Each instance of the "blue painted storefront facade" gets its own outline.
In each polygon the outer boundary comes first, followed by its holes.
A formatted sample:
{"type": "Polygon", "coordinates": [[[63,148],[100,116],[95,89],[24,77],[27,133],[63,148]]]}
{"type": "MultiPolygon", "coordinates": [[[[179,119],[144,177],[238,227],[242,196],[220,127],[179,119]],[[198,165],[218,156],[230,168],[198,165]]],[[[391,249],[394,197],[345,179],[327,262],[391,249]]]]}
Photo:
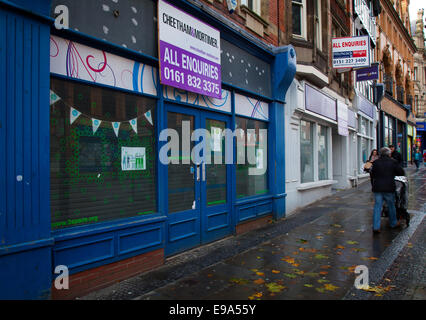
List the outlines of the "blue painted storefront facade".
{"type": "MultiPolygon", "coordinates": [[[[169,240],[172,222],[167,213],[167,167],[157,160],[157,182],[156,187],[157,211],[147,216],[133,217],[52,231],[51,225],[50,170],[50,124],[49,91],[51,78],[50,59],[50,38],[52,34],[158,68],[158,59],[75,31],[55,30],[51,16],[51,1],[0,1],[0,177],[0,273],[0,299],[48,299],[54,276],[55,266],[66,265],[73,274],[163,248],[168,255],[193,247],[194,243],[173,246],[169,240]]],[[[198,244],[206,243],[234,233],[237,225],[272,214],[276,220],[285,216],[285,200],[284,109],[286,92],[292,81],[296,71],[296,56],[292,46],[272,49],[265,48],[242,36],[228,26],[210,16],[200,9],[184,1],[171,1],[177,6],[220,30],[223,38],[271,66],[271,89],[269,94],[264,95],[233,84],[223,82],[223,88],[230,92],[231,112],[207,111],[202,107],[165,97],[163,87],[159,84],[155,98],[157,120],[155,130],[158,137],[162,129],[167,128],[166,110],[182,110],[193,114],[202,119],[209,116],[221,119],[234,129],[236,121],[235,103],[236,94],[265,101],[269,105],[268,131],[268,194],[241,198],[236,197],[236,165],[229,165],[227,194],[228,204],[212,214],[218,216],[227,211],[228,221],[224,232],[210,236],[200,231],[198,244]]],[[[156,139],[157,151],[164,145],[156,139]]],[[[208,212],[199,219],[207,219],[208,212]]],[[[130,91],[113,88],[125,93],[130,91]]],[[[86,83],[81,80],[74,80],[80,83],[86,83]]]]}

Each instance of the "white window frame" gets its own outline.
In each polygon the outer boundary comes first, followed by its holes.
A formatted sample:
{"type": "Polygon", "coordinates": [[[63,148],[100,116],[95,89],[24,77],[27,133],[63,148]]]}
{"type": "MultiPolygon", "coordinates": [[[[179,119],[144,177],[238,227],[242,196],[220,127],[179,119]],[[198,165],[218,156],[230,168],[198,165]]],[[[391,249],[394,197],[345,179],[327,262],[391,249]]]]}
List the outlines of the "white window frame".
{"type": "MultiPolygon", "coordinates": [[[[319,183],[327,183],[333,179],[332,153],[332,132],[331,127],[322,122],[317,122],[308,118],[303,118],[299,121],[305,121],[311,123],[313,132],[313,142],[312,140],[313,148],[313,181],[306,182],[302,182],[302,169],[300,166],[300,188],[302,189],[306,188],[303,186],[314,186],[319,183]],[[326,128],[326,136],[327,168],[327,179],[323,180],[319,180],[319,136],[320,126],[326,128]]],[[[298,147],[301,148],[301,145],[298,147]]],[[[300,157],[302,156],[300,153],[300,157]]],[[[300,126],[301,129],[301,123],[300,126]]]]}
{"type": "Polygon", "coordinates": [[[315,30],[316,32],[315,36],[316,44],[317,48],[321,51],[322,51],[322,16],[321,11],[322,13],[321,7],[322,3],[321,0],[316,0],[316,4],[317,6],[318,7],[314,8],[314,19],[315,19],[314,23],[316,26],[315,30]],[[318,12],[315,12],[315,10],[318,10],[318,12]],[[318,15],[318,16],[316,15],[317,13],[318,15]]]}
{"type": "Polygon", "coordinates": [[[255,13],[259,16],[261,16],[261,0],[252,0],[252,3],[251,7],[249,4],[249,0],[241,0],[241,5],[245,6],[249,9],[255,13]]]}
{"type": "Polygon", "coordinates": [[[306,8],[306,0],[301,0],[301,2],[293,1],[292,2],[292,7],[294,3],[296,5],[297,5],[301,7],[301,35],[295,34],[293,32],[293,37],[298,38],[300,38],[306,40],[307,38],[307,33],[306,8]]]}
{"type": "Polygon", "coordinates": [[[372,150],[375,149],[375,133],[374,120],[368,117],[358,114],[358,118],[357,120],[358,124],[357,141],[357,151],[358,155],[357,156],[359,165],[358,168],[358,175],[363,175],[364,173],[363,168],[364,162],[362,158],[362,147],[361,141],[363,138],[367,140],[367,159],[370,155],[372,150]],[[362,120],[367,122],[366,130],[367,129],[366,134],[361,133],[362,124],[362,120]]]}

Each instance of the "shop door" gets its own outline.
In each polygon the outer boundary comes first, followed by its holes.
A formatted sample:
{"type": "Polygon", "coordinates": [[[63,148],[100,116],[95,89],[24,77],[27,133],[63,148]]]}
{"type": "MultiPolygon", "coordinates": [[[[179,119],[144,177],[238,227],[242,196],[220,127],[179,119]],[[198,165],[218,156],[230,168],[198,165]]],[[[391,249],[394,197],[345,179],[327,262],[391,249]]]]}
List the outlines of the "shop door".
{"type": "Polygon", "coordinates": [[[224,237],[231,233],[231,192],[230,187],[231,165],[225,163],[226,148],[231,148],[228,152],[233,152],[230,144],[226,145],[223,131],[230,127],[230,121],[227,116],[212,113],[195,109],[172,106],[166,106],[167,119],[166,124],[167,128],[176,130],[179,137],[179,153],[169,153],[171,159],[177,163],[170,163],[167,167],[167,195],[168,203],[167,207],[168,221],[166,255],[174,254],[202,244],[210,242],[224,237]],[[195,129],[207,129],[197,131],[198,135],[191,137],[195,129]],[[204,137],[203,132],[209,132],[210,136],[204,137]]]}

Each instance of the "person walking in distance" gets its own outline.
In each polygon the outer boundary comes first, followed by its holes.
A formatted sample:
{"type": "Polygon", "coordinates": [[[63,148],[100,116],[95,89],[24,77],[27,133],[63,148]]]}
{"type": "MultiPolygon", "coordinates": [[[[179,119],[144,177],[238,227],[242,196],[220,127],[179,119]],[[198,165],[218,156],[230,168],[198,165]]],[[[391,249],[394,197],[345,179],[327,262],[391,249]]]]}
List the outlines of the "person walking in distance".
{"type": "Polygon", "coordinates": [[[414,162],[416,166],[416,171],[419,170],[419,166],[421,161],[422,161],[422,155],[420,151],[420,149],[416,149],[415,153],[414,154],[414,162]]]}
{"type": "Polygon", "coordinates": [[[389,149],[391,150],[391,157],[396,160],[401,167],[402,167],[403,163],[403,161],[401,153],[396,150],[394,145],[389,145],[389,149]]]}
{"type": "Polygon", "coordinates": [[[380,233],[381,213],[383,201],[386,201],[389,209],[389,219],[390,227],[393,228],[399,227],[399,223],[396,218],[395,197],[396,184],[395,183],[395,176],[403,176],[405,175],[404,171],[397,161],[391,158],[391,150],[385,147],[380,149],[379,154],[379,159],[375,160],[371,169],[372,186],[372,190],[374,194],[375,202],[373,216],[373,233],[380,233]]]}

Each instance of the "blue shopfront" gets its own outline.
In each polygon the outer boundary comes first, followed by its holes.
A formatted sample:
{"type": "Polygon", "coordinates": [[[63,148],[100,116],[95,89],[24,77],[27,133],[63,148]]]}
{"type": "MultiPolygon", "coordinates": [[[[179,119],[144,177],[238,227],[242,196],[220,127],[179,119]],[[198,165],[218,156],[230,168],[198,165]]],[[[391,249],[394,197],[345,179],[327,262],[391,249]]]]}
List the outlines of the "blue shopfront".
{"type": "Polygon", "coordinates": [[[241,30],[216,19],[205,11],[185,1],[170,1],[177,7],[219,30],[221,37],[222,90],[220,97],[214,98],[163,85],[160,81],[156,22],[157,2],[149,0],[112,2],[108,6],[99,0],[77,5],[72,1],[17,1],[0,1],[0,173],[5,179],[0,179],[0,299],[71,298],[160,265],[166,257],[235,234],[241,226],[269,217],[279,219],[285,215],[284,132],[283,116],[286,92],[295,74],[296,59],[293,47],[270,48],[241,30]],[[185,133],[203,128],[212,133],[209,141],[211,158],[223,160],[216,162],[197,161],[182,151],[167,153],[168,164],[160,159],[161,152],[174,137],[169,132],[175,132],[182,150],[193,150],[199,141],[184,139],[185,133]],[[70,289],[62,292],[53,288],[56,266],[68,267],[70,278],[70,289]],[[251,156],[236,149],[237,141],[256,150],[256,163],[236,161],[251,156]],[[65,5],[70,29],[55,29],[55,20],[64,13],[65,5]],[[237,128],[248,134],[232,137],[233,144],[229,144],[223,132],[237,128]],[[233,155],[234,163],[224,162],[227,151],[233,155]],[[252,168],[263,169],[260,175],[247,174],[252,168]]]}

